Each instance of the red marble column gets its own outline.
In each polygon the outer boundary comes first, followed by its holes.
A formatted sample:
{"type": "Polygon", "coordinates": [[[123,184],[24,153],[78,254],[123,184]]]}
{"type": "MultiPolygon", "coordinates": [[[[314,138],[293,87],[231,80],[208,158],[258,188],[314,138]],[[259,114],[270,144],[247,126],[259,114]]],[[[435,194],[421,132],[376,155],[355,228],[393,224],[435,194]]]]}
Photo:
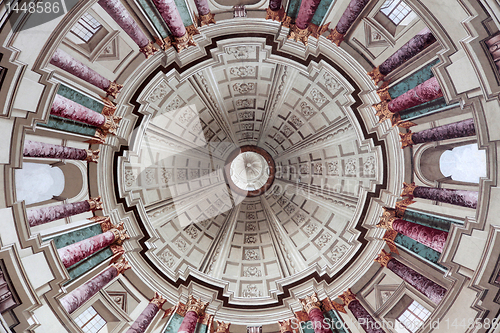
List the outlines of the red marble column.
{"type": "Polygon", "coordinates": [[[57,116],[77,121],[100,128],[107,133],[116,134],[121,117],[118,117],[110,115],[109,116],[96,112],[60,95],[56,94],[51,110],[51,114],[57,116]]]}
{"type": "Polygon", "coordinates": [[[450,204],[476,209],[478,200],[478,192],[476,191],[459,190],[427,187],[417,186],[413,183],[411,184],[403,183],[403,187],[404,185],[402,196],[414,197],[419,198],[427,199],[450,204]]]}
{"type": "Polygon", "coordinates": [[[386,119],[392,119],[394,114],[404,110],[436,99],[443,96],[439,83],[436,77],[432,77],[432,78],[424,82],[394,99],[390,101],[385,100],[372,106],[377,110],[377,116],[380,116],[380,121],[384,121],[386,119]]]}
{"type": "Polygon", "coordinates": [[[216,23],[214,18],[214,14],[211,13],[208,2],[207,0],[194,0],[196,6],[198,11],[199,16],[200,14],[199,21],[199,25],[202,26],[208,25],[212,23],[216,23]]]}
{"type": "Polygon", "coordinates": [[[435,42],[436,39],[428,28],[425,28],[399,49],[380,65],[371,72],[367,73],[375,82],[377,84],[384,79],[384,77],[397,68],[435,42]]]}
{"type": "Polygon", "coordinates": [[[58,94],[56,94],[54,101],[51,108],[51,114],[57,116],[73,120],[87,124],[92,126],[99,127],[103,126],[106,121],[106,117],[102,114],[92,110],[58,94]]]}
{"type": "Polygon", "coordinates": [[[130,266],[126,260],[122,257],[120,261],[111,265],[102,272],[65,296],[59,300],[61,304],[70,315],[100,290],[121,273],[130,268],[130,266]]]}
{"type": "Polygon", "coordinates": [[[339,296],[348,308],[349,309],[365,332],[370,333],[385,333],[383,329],[380,326],[375,320],[356,298],[356,295],[351,292],[351,289],[349,289],[345,292],[339,296]]]}
{"type": "Polygon", "coordinates": [[[102,205],[100,195],[99,197],[79,202],[67,204],[44,207],[35,209],[31,209],[27,210],[27,216],[29,224],[32,227],[67,217],[83,213],[89,211],[93,211],[102,209],[102,205]]]}
{"type": "Polygon", "coordinates": [[[302,0],[299,11],[295,20],[295,24],[291,26],[290,34],[289,34],[288,38],[297,41],[302,41],[306,46],[308,42],[308,38],[311,33],[308,28],[317,9],[321,1],[322,0],[302,0]]]}
{"type": "Polygon", "coordinates": [[[168,27],[174,37],[175,41],[173,43],[177,50],[179,52],[184,49],[191,45],[195,45],[191,37],[187,32],[179,12],[174,1],[175,0],[153,0],[154,3],[168,27]]]}
{"type": "Polygon", "coordinates": [[[51,64],[71,74],[76,76],[85,81],[105,91],[109,95],[115,98],[123,86],[109,80],[104,77],[95,71],[69,55],[60,49],[57,49],[50,61],[51,64]]]}
{"type": "Polygon", "coordinates": [[[99,0],[98,3],[113,19],[134,41],[139,47],[141,52],[148,58],[152,55],[158,50],[153,46],[153,42],[150,42],[144,33],[139,27],[137,23],[134,19],[119,0],[99,0]]]}
{"type": "Polygon", "coordinates": [[[331,40],[339,46],[343,40],[344,36],[352,25],[357,19],[370,0],[351,0],[347,8],[344,12],[335,28],[327,38],[331,40]]]}
{"type": "Polygon", "coordinates": [[[449,124],[437,127],[414,133],[410,131],[407,133],[400,133],[401,138],[402,148],[422,143],[438,141],[462,137],[474,136],[476,134],[475,129],[474,120],[472,119],[465,120],[449,124]]]}
{"type": "Polygon", "coordinates": [[[188,303],[186,305],[186,313],[182,322],[178,330],[178,333],[194,333],[198,319],[204,312],[208,304],[200,301],[202,300],[196,300],[191,294],[188,299],[188,303]]]}
{"type": "Polygon", "coordinates": [[[154,298],[150,300],[150,302],[147,306],[126,332],[127,333],[144,333],[147,329],[156,315],[162,307],[166,300],[156,292],[154,298]]]}
{"type": "Polygon", "coordinates": [[[26,140],[24,144],[23,153],[23,157],[46,158],[68,159],[75,160],[80,160],[93,162],[97,162],[99,155],[100,150],[91,150],[68,147],[57,145],[34,141],[26,140]]]}
{"type": "Polygon", "coordinates": [[[302,305],[303,309],[308,315],[309,319],[311,321],[315,333],[332,333],[331,328],[325,324],[325,318],[321,309],[321,303],[318,298],[317,293],[313,293],[311,296],[307,296],[303,299],[299,299],[302,305]]]}
{"type": "Polygon", "coordinates": [[[86,258],[104,248],[113,244],[122,245],[123,241],[130,238],[127,234],[123,227],[123,222],[108,231],[58,249],[58,253],[61,260],[66,268],[71,266],[86,258]]]}
{"type": "Polygon", "coordinates": [[[375,260],[375,261],[386,267],[427,297],[435,304],[439,304],[446,293],[447,290],[441,286],[402,263],[394,258],[388,253],[386,253],[383,249],[375,260]]]}
{"type": "Polygon", "coordinates": [[[441,253],[447,240],[448,232],[436,229],[430,227],[396,218],[395,210],[385,209],[380,221],[376,226],[382,228],[389,230],[393,230],[412,239],[441,253]]]}

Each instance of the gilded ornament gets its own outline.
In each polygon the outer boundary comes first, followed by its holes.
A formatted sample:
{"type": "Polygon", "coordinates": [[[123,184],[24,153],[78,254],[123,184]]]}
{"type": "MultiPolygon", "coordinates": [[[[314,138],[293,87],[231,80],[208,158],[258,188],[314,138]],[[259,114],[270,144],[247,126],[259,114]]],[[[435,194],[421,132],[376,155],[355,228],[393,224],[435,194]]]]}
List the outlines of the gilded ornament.
{"type": "Polygon", "coordinates": [[[190,46],[194,46],[196,45],[190,33],[186,31],[186,32],[183,36],[179,37],[175,37],[173,42],[172,43],[178,52],[180,52],[184,49],[188,48],[190,46]]]}
{"type": "Polygon", "coordinates": [[[414,134],[410,131],[407,133],[399,133],[400,139],[402,146],[401,148],[403,149],[407,147],[412,147],[414,143],[412,140],[412,135],[414,134]]]}
{"type": "Polygon", "coordinates": [[[392,96],[391,98],[389,91],[388,93],[388,87],[386,86],[387,87],[383,88],[377,90],[377,94],[378,94],[381,101],[388,101],[392,100],[392,96]]]}
{"type": "Polygon", "coordinates": [[[88,200],[86,201],[88,202],[90,206],[90,210],[94,211],[96,210],[100,210],[102,209],[102,205],[101,196],[99,196],[95,198],[91,198],[88,200]]]}
{"type": "Polygon", "coordinates": [[[376,111],[376,116],[380,117],[379,118],[379,124],[388,119],[390,120],[394,117],[394,113],[389,110],[388,107],[389,102],[384,100],[381,102],[373,105],[376,111]]]}
{"type": "Polygon", "coordinates": [[[295,317],[297,318],[299,322],[305,322],[309,321],[309,319],[308,314],[304,311],[299,311],[294,313],[295,317]]]}
{"type": "Polygon", "coordinates": [[[392,259],[393,259],[389,251],[389,253],[382,249],[380,254],[373,260],[381,264],[381,266],[386,267],[387,267],[388,262],[392,259]]]}
{"type": "Polygon", "coordinates": [[[285,19],[285,11],[283,7],[276,11],[274,11],[269,8],[266,9],[266,20],[271,20],[281,22],[285,19]]]}
{"type": "Polygon", "coordinates": [[[106,120],[105,119],[105,123],[100,128],[106,133],[114,134],[115,135],[117,134],[117,130],[119,126],[119,122],[121,121],[122,117],[112,116],[104,116],[106,120]]]}
{"type": "Polygon", "coordinates": [[[87,154],[85,161],[97,163],[98,161],[100,150],[98,149],[96,150],[92,150],[88,149],[86,150],[87,154]]]}
{"type": "Polygon", "coordinates": [[[189,295],[187,304],[186,305],[186,312],[192,311],[197,313],[198,317],[199,317],[203,314],[205,310],[208,305],[208,302],[202,302],[201,299],[196,300],[192,295],[189,295]]]}
{"type": "Polygon", "coordinates": [[[155,55],[153,54],[159,50],[154,46],[154,42],[150,41],[147,45],[142,48],[140,48],[140,52],[144,54],[147,60],[150,56],[155,55]]]}
{"type": "Polygon", "coordinates": [[[166,301],[161,295],[156,292],[155,291],[155,296],[150,300],[150,304],[151,303],[155,305],[161,310],[163,305],[166,301]]]}
{"type": "Polygon", "coordinates": [[[394,209],[383,207],[384,211],[380,219],[380,221],[377,225],[377,227],[382,228],[389,230],[393,230],[392,226],[393,222],[397,219],[396,214],[394,209]]]}
{"type": "Polygon", "coordinates": [[[330,40],[338,46],[340,46],[340,45],[344,39],[344,35],[338,32],[335,26],[334,30],[331,31],[329,36],[326,38],[330,40]]]}
{"type": "Polygon", "coordinates": [[[316,292],[314,292],[311,296],[307,296],[303,299],[299,299],[304,311],[308,314],[312,309],[316,308],[321,310],[321,303],[319,300],[316,292]]]}
{"type": "Polygon", "coordinates": [[[131,267],[127,260],[123,257],[120,257],[122,258],[115,263],[114,263],[110,265],[114,267],[117,269],[118,273],[119,274],[123,273],[126,270],[131,268],[131,267]]]}
{"type": "Polygon", "coordinates": [[[119,84],[118,84],[115,82],[110,82],[110,83],[109,87],[105,90],[108,96],[112,96],[113,98],[117,98],[117,95],[123,87],[123,85],[119,84]]]}
{"type": "Polygon", "coordinates": [[[290,35],[289,33],[288,39],[292,39],[298,42],[302,42],[306,47],[308,44],[308,38],[310,34],[310,32],[308,28],[302,29],[298,28],[296,25],[292,25],[290,31],[290,35]]]}
{"type": "Polygon", "coordinates": [[[311,23],[308,27],[311,36],[317,39],[324,33],[328,30],[330,22],[321,26],[317,26],[317,25],[311,23]]]}
{"type": "Polygon", "coordinates": [[[208,14],[204,15],[200,15],[200,16],[197,21],[198,21],[199,26],[202,27],[211,24],[216,24],[215,18],[214,20],[215,15],[210,12],[208,14]]]}
{"type": "Polygon", "coordinates": [[[121,246],[126,239],[130,239],[130,237],[127,233],[127,231],[124,227],[124,224],[125,223],[121,222],[117,225],[112,225],[112,228],[107,231],[111,231],[114,235],[115,239],[114,243],[121,246]]]}
{"type": "Polygon", "coordinates": [[[409,197],[413,198],[413,194],[414,190],[418,187],[415,185],[415,181],[410,184],[403,182],[403,191],[401,195],[403,197],[409,197]]]}
{"type": "Polygon", "coordinates": [[[217,325],[217,328],[216,333],[229,333],[229,328],[231,324],[232,323],[226,323],[222,321],[216,321],[217,325]]]}
{"type": "Polygon", "coordinates": [[[341,295],[339,295],[339,298],[344,302],[344,306],[348,306],[351,302],[356,300],[356,294],[352,293],[351,289],[350,288],[341,295]]]}
{"type": "Polygon", "coordinates": [[[384,75],[381,73],[380,72],[378,65],[377,67],[372,70],[372,71],[367,73],[374,81],[375,85],[379,85],[377,84],[384,79],[385,75],[384,75]]]}
{"type": "Polygon", "coordinates": [[[296,331],[292,329],[292,320],[290,319],[289,319],[282,321],[278,321],[278,323],[280,327],[280,331],[281,333],[290,332],[294,332],[296,331]]]}
{"type": "Polygon", "coordinates": [[[401,219],[404,215],[405,211],[409,205],[410,205],[416,202],[411,199],[412,198],[406,198],[402,200],[397,202],[395,206],[396,216],[400,217],[401,219]]]}

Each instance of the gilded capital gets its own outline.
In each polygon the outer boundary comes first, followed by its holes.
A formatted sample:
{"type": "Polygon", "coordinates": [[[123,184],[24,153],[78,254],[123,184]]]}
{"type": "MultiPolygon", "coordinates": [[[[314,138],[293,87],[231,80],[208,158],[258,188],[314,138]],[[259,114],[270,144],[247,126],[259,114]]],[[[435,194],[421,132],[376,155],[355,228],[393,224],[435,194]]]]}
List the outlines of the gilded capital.
{"type": "Polygon", "coordinates": [[[111,229],[108,231],[110,231],[114,234],[115,238],[114,244],[118,245],[122,245],[123,243],[126,239],[130,239],[130,237],[127,233],[127,231],[124,227],[124,226],[123,222],[121,222],[117,225],[113,225],[111,229]]]}
{"type": "Polygon", "coordinates": [[[344,39],[344,35],[338,32],[335,26],[334,30],[331,31],[329,36],[327,36],[327,39],[331,41],[337,45],[337,46],[341,46],[340,45],[344,39]]]}
{"type": "Polygon", "coordinates": [[[376,116],[380,117],[379,118],[379,123],[380,123],[388,119],[392,119],[394,115],[388,108],[389,101],[384,100],[379,103],[373,105],[376,111],[376,116]]]}
{"type": "Polygon", "coordinates": [[[412,198],[406,198],[402,200],[397,202],[395,206],[396,216],[400,217],[401,218],[403,217],[406,210],[408,206],[416,202],[410,199],[412,198]]]}
{"type": "Polygon", "coordinates": [[[98,161],[100,150],[98,149],[96,150],[92,150],[88,149],[86,150],[87,154],[85,161],[97,163],[98,161]]]}
{"type": "Polygon", "coordinates": [[[231,324],[232,323],[226,323],[222,321],[216,321],[217,325],[216,333],[229,333],[229,328],[231,324]]]}
{"type": "Polygon", "coordinates": [[[380,221],[377,225],[377,227],[386,229],[389,230],[393,230],[392,226],[393,222],[397,219],[395,210],[390,208],[384,207],[384,211],[381,217],[380,216],[380,221]]]}
{"type": "Polygon", "coordinates": [[[292,328],[292,320],[290,319],[289,319],[282,321],[278,321],[278,323],[280,327],[280,331],[281,333],[290,332],[294,332],[294,330],[292,328]]]}
{"type": "Polygon", "coordinates": [[[161,295],[156,292],[155,291],[155,295],[150,301],[150,303],[155,304],[161,311],[163,304],[167,301],[161,295]]]}
{"type": "Polygon", "coordinates": [[[405,121],[401,119],[401,115],[398,113],[394,113],[392,118],[391,119],[392,124],[393,128],[395,126],[402,128],[408,129],[412,127],[418,125],[410,121],[405,121]]]}
{"type": "Polygon", "coordinates": [[[378,66],[372,70],[372,71],[367,73],[374,81],[375,85],[379,85],[377,84],[384,79],[385,75],[381,74],[378,66]]]}
{"type": "Polygon", "coordinates": [[[288,36],[288,39],[292,39],[298,42],[302,42],[306,47],[308,44],[308,38],[310,34],[310,32],[308,28],[302,29],[299,28],[295,25],[291,25],[290,30],[290,32],[288,36]]]}
{"type": "Polygon", "coordinates": [[[388,101],[392,100],[392,98],[388,91],[389,86],[388,88],[387,86],[378,90],[377,89],[377,94],[378,94],[381,101],[388,101]]]}
{"type": "Polygon", "coordinates": [[[204,15],[200,15],[199,20],[199,25],[202,27],[211,24],[215,24],[216,22],[214,18],[216,16],[210,12],[208,14],[204,15]]]}
{"type": "Polygon", "coordinates": [[[110,86],[105,90],[108,96],[112,96],[113,98],[117,98],[117,95],[123,87],[123,85],[119,84],[118,84],[115,82],[110,82],[110,86]]]}
{"type": "Polygon", "coordinates": [[[401,195],[403,197],[409,197],[413,198],[413,194],[414,190],[418,187],[415,185],[415,181],[410,184],[403,182],[403,191],[401,195]]]}
{"type": "Polygon", "coordinates": [[[321,26],[317,26],[317,25],[311,23],[308,28],[311,36],[317,39],[324,33],[327,31],[328,31],[328,29],[330,22],[321,26]]]}
{"type": "Polygon", "coordinates": [[[140,47],[140,52],[144,54],[147,60],[150,56],[155,55],[153,54],[159,50],[153,45],[155,43],[151,41],[150,41],[147,45],[141,48],[140,47]]]}
{"type": "Polygon", "coordinates": [[[122,117],[114,116],[105,116],[105,121],[101,128],[104,132],[116,135],[117,134],[117,130],[119,126],[119,122],[121,121],[122,117]]]}
{"type": "Polygon", "coordinates": [[[381,264],[381,266],[387,267],[388,262],[392,259],[392,257],[390,253],[384,252],[386,251],[382,249],[380,254],[373,260],[381,264]]]}
{"type": "Polygon", "coordinates": [[[410,129],[410,131],[407,133],[399,133],[400,139],[402,146],[401,148],[403,149],[407,147],[412,147],[414,143],[412,140],[412,136],[413,134],[410,129]]]}
{"type": "Polygon", "coordinates": [[[208,305],[208,302],[202,302],[201,299],[196,300],[192,295],[189,295],[188,301],[186,305],[186,312],[193,311],[197,313],[198,317],[202,315],[208,305]]]}
{"type": "Polygon", "coordinates": [[[101,196],[99,196],[95,198],[91,198],[88,200],[86,201],[88,202],[90,206],[90,210],[94,211],[96,210],[100,210],[102,209],[102,205],[101,196]]]}
{"type": "Polygon", "coordinates": [[[194,41],[193,40],[192,36],[187,30],[186,32],[183,36],[179,37],[174,37],[174,42],[173,40],[172,44],[176,49],[178,53],[182,51],[183,49],[187,49],[190,46],[194,46],[196,45],[194,41]]]}
{"type": "Polygon", "coordinates": [[[341,295],[339,295],[339,298],[344,302],[344,306],[348,306],[351,302],[356,300],[356,294],[352,293],[351,289],[350,288],[341,295]]]}
{"type": "Polygon", "coordinates": [[[303,299],[299,299],[304,311],[308,314],[314,308],[320,309],[321,311],[321,303],[319,300],[316,292],[314,292],[311,296],[307,296],[303,299]]]}
{"type": "Polygon", "coordinates": [[[283,7],[282,6],[279,10],[275,11],[272,10],[268,7],[266,10],[266,20],[271,20],[281,22],[285,19],[285,11],[283,7]]]}
{"type": "Polygon", "coordinates": [[[132,268],[131,267],[127,260],[122,256],[118,261],[110,265],[116,268],[118,272],[118,274],[122,274],[125,270],[132,268]]]}

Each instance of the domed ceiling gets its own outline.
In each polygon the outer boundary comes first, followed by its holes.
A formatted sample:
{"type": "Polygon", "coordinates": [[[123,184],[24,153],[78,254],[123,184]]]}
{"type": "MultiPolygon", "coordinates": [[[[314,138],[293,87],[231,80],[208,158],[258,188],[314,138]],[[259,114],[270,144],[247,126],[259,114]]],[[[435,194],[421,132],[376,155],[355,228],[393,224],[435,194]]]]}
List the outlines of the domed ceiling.
{"type": "MultiPolygon", "coordinates": [[[[130,141],[114,152],[114,185],[118,201],[124,204],[124,210],[116,213],[130,219],[135,229],[128,245],[134,259],[129,260],[140,276],[168,296],[171,286],[190,286],[193,281],[215,291],[226,309],[273,309],[283,311],[283,301],[293,293],[305,293],[312,281],[329,284],[327,289],[340,291],[373,265],[373,256],[384,244],[368,242],[368,231],[363,225],[368,217],[380,215],[382,205],[373,203],[388,185],[387,172],[382,166],[398,163],[402,159],[396,136],[379,140],[373,128],[377,122],[370,104],[378,98],[369,90],[372,84],[364,69],[344,51],[327,44],[308,46],[315,54],[304,57],[303,46],[280,36],[275,37],[278,25],[273,22],[250,26],[258,32],[249,37],[242,32],[218,37],[219,31],[239,31],[250,28],[248,21],[240,25],[233,21],[230,26],[204,30],[213,41],[196,54],[180,54],[182,65],[153,59],[146,68],[136,69],[135,88],[125,93],[136,123],[130,127],[130,141]],[[247,196],[229,186],[224,169],[230,166],[228,156],[242,146],[267,152],[276,165],[273,184],[259,196],[247,196]],[[398,156],[387,162],[387,150],[398,156]],[[392,142],[389,149],[385,140],[392,142]]],[[[245,318],[246,322],[270,322],[275,319],[269,310],[266,317],[245,318]]],[[[400,172],[393,172],[393,184],[397,183],[400,172]]],[[[372,235],[383,232],[377,229],[370,229],[372,235]]],[[[224,318],[224,312],[219,309],[218,316],[224,318]]],[[[113,152],[104,148],[104,154],[113,152]]]]}

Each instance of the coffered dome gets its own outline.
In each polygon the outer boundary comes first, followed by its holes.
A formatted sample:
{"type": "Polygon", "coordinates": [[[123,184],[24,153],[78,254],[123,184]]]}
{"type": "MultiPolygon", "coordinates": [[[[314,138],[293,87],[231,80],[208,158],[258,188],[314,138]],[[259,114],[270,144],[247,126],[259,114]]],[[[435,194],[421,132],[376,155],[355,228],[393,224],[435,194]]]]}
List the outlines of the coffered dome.
{"type": "Polygon", "coordinates": [[[86,316],[96,318],[99,332],[134,332],[177,333],[182,324],[199,333],[253,332],[313,333],[306,325],[320,318],[328,318],[355,333],[382,331],[366,328],[360,322],[403,323],[402,330],[384,327],[385,332],[414,332],[404,314],[418,309],[420,332],[450,330],[429,325],[464,318],[486,323],[498,318],[500,279],[497,197],[497,155],[500,73],[498,4],[489,0],[425,2],[346,0],[231,1],[213,0],[66,1],[63,11],[56,13],[53,4],[40,16],[7,5],[3,12],[0,59],[0,128],[3,193],[0,204],[0,323],[14,332],[86,332],[86,316]]]}

